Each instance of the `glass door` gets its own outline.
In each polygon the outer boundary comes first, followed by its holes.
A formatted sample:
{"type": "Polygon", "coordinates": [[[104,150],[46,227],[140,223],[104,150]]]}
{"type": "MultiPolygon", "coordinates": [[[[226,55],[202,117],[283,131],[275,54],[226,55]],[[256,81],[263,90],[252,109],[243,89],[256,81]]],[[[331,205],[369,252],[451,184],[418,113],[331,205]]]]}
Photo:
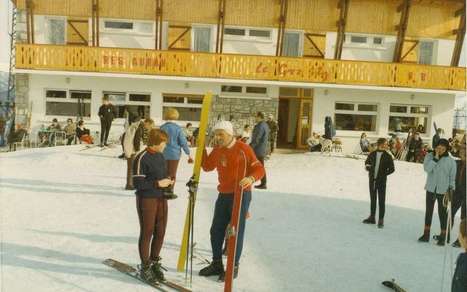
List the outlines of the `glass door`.
{"type": "Polygon", "coordinates": [[[298,120],[298,124],[297,131],[298,129],[297,142],[297,148],[307,148],[307,140],[311,135],[312,110],[312,99],[300,99],[300,115],[298,120]]]}

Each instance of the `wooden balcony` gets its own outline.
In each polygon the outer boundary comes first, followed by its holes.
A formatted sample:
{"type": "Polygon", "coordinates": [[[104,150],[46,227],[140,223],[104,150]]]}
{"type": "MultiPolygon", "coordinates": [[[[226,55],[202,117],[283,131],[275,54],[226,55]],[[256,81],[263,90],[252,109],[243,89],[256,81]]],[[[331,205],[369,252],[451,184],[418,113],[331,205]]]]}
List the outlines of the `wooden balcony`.
{"type": "Polygon", "coordinates": [[[18,44],[16,48],[16,69],[65,71],[137,74],[191,77],[295,82],[396,87],[465,91],[466,87],[466,68],[355,61],[339,61],[323,59],[221,54],[135,49],[93,47],[73,46],[41,45],[18,44]]]}

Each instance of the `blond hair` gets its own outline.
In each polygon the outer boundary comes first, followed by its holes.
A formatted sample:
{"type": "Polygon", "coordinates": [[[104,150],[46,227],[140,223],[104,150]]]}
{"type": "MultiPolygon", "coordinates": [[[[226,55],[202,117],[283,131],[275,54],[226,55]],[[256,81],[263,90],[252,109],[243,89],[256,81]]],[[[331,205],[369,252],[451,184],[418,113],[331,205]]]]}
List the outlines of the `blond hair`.
{"type": "Polygon", "coordinates": [[[167,108],[164,114],[164,119],[167,120],[178,120],[179,116],[179,112],[174,108],[167,108]]]}

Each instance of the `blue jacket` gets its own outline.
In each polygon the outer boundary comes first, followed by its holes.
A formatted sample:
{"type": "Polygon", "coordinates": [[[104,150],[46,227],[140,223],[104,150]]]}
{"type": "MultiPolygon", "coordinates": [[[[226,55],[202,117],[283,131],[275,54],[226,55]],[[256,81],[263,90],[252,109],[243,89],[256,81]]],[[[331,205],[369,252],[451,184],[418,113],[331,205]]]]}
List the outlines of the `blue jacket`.
{"type": "Polygon", "coordinates": [[[159,128],[164,131],[168,134],[169,138],[168,142],[163,154],[166,160],[180,160],[181,154],[181,149],[183,149],[186,155],[190,155],[190,151],[186,137],[181,127],[173,122],[167,122],[159,128]]]}
{"type": "Polygon", "coordinates": [[[426,183],[425,188],[428,192],[439,194],[444,194],[448,191],[448,187],[455,191],[456,181],[456,176],[457,166],[455,160],[447,153],[438,160],[435,158],[433,153],[428,153],[424,160],[424,169],[427,174],[427,179],[426,183]]]}
{"type": "Polygon", "coordinates": [[[452,281],[452,292],[463,292],[467,291],[467,252],[460,254],[457,260],[455,272],[452,281]]]}
{"type": "Polygon", "coordinates": [[[254,151],[257,157],[265,157],[267,153],[267,149],[269,137],[269,127],[265,121],[261,121],[255,125],[251,138],[251,142],[250,145],[254,151]]]}
{"type": "Polygon", "coordinates": [[[167,172],[167,167],[166,162],[162,154],[157,152],[150,152],[146,149],[138,154],[135,158],[133,165],[133,183],[135,187],[136,191],[136,195],[144,197],[159,197],[163,196],[163,190],[157,187],[155,182],[168,177],[167,172]]]}

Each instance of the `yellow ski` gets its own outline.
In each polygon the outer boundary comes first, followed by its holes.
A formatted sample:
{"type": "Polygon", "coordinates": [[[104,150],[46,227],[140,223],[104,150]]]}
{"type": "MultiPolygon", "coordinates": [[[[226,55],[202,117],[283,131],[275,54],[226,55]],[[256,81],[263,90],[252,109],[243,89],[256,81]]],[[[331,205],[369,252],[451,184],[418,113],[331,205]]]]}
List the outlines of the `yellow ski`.
{"type": "Polygon", "coordinates": [[[182,272],[185,270],[185,266],[187,259],[188,244],[188,240],[190,233],[190,221],[192,217],[189,210],[193,210],[196,197],[196,191],[199,180],[201,168],[202,157],[205,146],[206,133],[207,129],[212,99],[212,94],[213,93],[209,92],[204,96],[203,101],[199,129],[197,141],[197,147],[194,166],[193,169],[193,175],[189,183],[193,187],[190,187],[190,192],[192,192],[193,198],[193,207],[191,207],[189,202],[187,210],[185,221],[184,228],[179,255],[177,267],[177,271],[182,272]]]}

